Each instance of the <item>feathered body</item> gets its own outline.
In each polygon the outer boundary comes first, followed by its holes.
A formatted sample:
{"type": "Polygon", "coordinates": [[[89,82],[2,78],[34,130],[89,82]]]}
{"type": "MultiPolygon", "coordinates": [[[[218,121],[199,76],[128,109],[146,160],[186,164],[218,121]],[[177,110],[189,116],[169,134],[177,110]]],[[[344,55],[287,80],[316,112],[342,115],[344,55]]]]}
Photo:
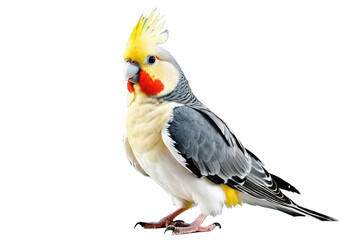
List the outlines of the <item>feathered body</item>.
{"type": "Polygon", "coordinates": [[[125,147],[129,159],[133,166],[143,174],[150,177],[172,196],[174,203],[180,208],[186,209],[192,205],[198,205],[203,216],[221,214],[223,206],[232,206],[245,203],[267,207],[283,211],[294,216],[302,216],[309,215],[322,220],[335,220],[329,217],[298,206],[282,193],[280,188],[298,193],[297,189],[282,179],[267,172],[262,163],[255,155],[245,148],[223,121],[197,99],[192,92],[184,74],[175,59],[164,49],[157,45],[167,41],[168,35],[167,31],[161,32],[163,24],[158,26],[158,17],[154,17],[154,10],[149,17],[141,17],[132,34],[127,45],[124,58],[126,62],[125,76],[128,81],[128,88],[129,92],[126,124],[127,136],[125,140],[125,147]]]}
{"type": "Polygon", "coordinates": [[[179,207],[185,207],[193,203],[198,204],[202,212],[207,215],[211,214],[214,215],[221,213],[222,207],[226,200],[225,194],[220,185],[215,184],[209,181],[205,178],[200,178],[194,177],[193,173],[187,169],[176,160],[171,152],[164,142],[163,138],[166,134],[165,130],[169,120],[172,117],[173,109],[182,105],[171,102],[166,102],[160,103],[152,101],[148,101],[141,97],[138,97],[129,105],[126,124],[127,128],[127,140],[134,155],[133,164],[140,166],[144,174],[148,175],[171,195],[175,204],[179,207]]]}

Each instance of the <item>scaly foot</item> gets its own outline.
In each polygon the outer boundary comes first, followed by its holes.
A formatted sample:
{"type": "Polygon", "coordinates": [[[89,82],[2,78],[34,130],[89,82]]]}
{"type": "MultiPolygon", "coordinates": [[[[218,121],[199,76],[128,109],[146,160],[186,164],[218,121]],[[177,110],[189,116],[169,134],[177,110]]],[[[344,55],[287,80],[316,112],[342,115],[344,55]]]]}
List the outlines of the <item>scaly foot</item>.
{"type": "Polygon", "coordinates": [[[185,222],[181,220],[173,221],[175,217],[179,215],[179,214],[183,212],[188,208],[181,208],[179,209],[167,216],[161,219],[160,221],[156,222],[139,222],[135,224],[134,228],[136,228],[137,225],[139,225],[146,229],[151,229],[162,228],[167,227],[171,225],[179,227],[185,226],[189,226],[190,224],[183,223],[185,222]]]}
{"type": "Polygon", "coordinates": [[[187,227],[191,225],[181,220],[170,221],[169,219],[161,219],[160,221],[156,222],[139,222],[135,224],[134,228],[136,228],[137,225],[139,225],[146,229],[151,229],[164,228],[169,226],[180,227],[187,227]]]}
{"type": "Polygon", "coordinates": [[[173,232],[173,235],[177,235],[184,234],[199,232],[208,232],[212,231],[217,225],[221,230],[221,226],[220,224],[216,222],[208,226],[202,227],[201,224],[204,220],[207,217],[203,215],[200,215],[194,222],[190,224],[186,224],[182,226],[178,226],[172,225],[167,226],[164,233],[169,230],[173,232]]]}

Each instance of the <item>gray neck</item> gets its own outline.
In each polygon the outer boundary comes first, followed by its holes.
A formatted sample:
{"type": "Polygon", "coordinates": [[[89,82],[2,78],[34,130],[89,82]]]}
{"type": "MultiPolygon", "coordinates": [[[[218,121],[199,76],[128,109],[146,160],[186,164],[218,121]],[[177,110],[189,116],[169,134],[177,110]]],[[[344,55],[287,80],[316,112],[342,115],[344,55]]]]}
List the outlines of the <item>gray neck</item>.
{"type": "Polygon", "coordinates": [[[201,104],[192,92],[187,80],[181,69],[178,69],[180,73],[180,78],[177,85],[173,91],[166,95],[162,96],[157,99],[160,101],[168,101],[177,102],[177,103],[186,105],[191,106],[201,104]]]}

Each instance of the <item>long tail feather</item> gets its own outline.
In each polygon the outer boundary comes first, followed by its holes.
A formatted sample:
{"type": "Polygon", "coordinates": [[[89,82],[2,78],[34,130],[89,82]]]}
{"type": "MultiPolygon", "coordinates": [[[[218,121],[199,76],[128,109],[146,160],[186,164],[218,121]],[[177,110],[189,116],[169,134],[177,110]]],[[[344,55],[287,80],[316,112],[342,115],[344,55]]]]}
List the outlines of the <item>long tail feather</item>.
{"type": "Polygon", "coordinates": [[[310,216],[322,221],[339,221],[336,219],[331,217],[317,212],[297,205],[295,205],[291,207],[278,206],[277,209],[283,212],[293,216],[310,216]]]}
{"type": "Polygon", "coordinates": [[[318,219],[322,221],[337,221],[337,219],[331,217],[317,212],[300,206],[297,206],[299,210],[307,215],[309,215],[318,219]]]}

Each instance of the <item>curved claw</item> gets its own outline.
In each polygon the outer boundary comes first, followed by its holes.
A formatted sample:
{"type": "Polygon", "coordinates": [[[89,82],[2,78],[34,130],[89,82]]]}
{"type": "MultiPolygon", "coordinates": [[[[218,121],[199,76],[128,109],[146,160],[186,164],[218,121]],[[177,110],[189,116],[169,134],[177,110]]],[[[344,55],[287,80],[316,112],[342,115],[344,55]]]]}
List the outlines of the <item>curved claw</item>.
{"type": "Polygon", "coordinates": [[[176,220],[171,223],[176,223],[174,224],[179,223],[186,223],[182,220],[176,220]]]}
{"type": "Polygon", "coordinates": [[[144,222],[139,222],[135,224],[134,229],[135,229],[137,225],[139,225],[143,227],[144,227],[146,223],[144,222]]]}
{"type": "MultiPolygon", "coordinates": [[[[164,235],[167,231],[171,230],[171,231],[175,230],[175,226],[172,225],[168,225],[170,226],[167,226],[164,232],[164,235]]],[[[180,219],[180,221],[181,221],[181,220],[180,219]]]]}
{"type": "Polygon", "coordinates": [[[221,229],[221,227],[220,223],[216,222],[215,222],[212,224],[219,227],[219,229],[221,229]]]}

